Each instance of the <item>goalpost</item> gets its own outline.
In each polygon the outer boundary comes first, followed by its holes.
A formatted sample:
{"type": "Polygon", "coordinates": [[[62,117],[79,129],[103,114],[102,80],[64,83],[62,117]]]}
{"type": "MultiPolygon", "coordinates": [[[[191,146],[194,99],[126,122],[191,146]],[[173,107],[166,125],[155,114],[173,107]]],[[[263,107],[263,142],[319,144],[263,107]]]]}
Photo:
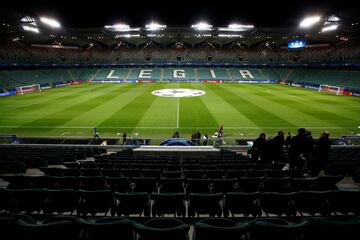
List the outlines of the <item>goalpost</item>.
{"type": "Polygon", "coordinates": [[[16,94],[21,95],[26,94],[24,93],[35,92],[40,92],[41,90],[41,88],[39,84],[35,84],[31,85],[18,87],[16,89],[16,94]]]}
{"type": "Polygon", "coordinates": [[[325,85],[320,85],[318,91],[321,92],[326,92],[335,93],[337,95],[343,95],[344,92],[344,88],[335,86],[325,85]]]}

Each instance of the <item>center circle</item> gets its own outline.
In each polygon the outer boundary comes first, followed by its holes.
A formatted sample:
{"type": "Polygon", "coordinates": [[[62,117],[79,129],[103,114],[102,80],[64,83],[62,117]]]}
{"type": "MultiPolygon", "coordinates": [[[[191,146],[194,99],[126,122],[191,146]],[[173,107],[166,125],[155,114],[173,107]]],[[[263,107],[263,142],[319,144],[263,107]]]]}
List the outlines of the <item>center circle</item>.
{"type": "Polygon", "coordinates": [[[171,88],[173,89],[161,89],[153,91],[152,94],[157,96],[164,97],[196,97],[201,96],[206,94],[206,92],[201,90],[193,89],[175,88],[171,88]]]}

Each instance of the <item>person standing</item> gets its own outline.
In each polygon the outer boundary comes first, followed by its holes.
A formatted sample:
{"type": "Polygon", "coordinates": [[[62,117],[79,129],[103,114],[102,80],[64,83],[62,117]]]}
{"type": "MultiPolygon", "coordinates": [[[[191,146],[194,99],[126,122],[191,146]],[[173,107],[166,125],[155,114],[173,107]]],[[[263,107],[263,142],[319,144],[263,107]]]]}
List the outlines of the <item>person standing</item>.
{"type": "Polygon", "coordinates": [[[288,135],[285,140],[285,145],[286,149],[288,149],[290,145],[292,137],[290,132],[288,132],[288,135]]]}
{"type": "Polygon", "coordinates": [[[203,137],[203,145],[206,146],[208,145],[209,139],[208,135],[206,132],[203,137]]]}
{"type": "Polygon", "coordinates": [[[284,133],[285,132],[281,131],[282,130],[278,131],[277,136],[276,136],[272,139],[271,146],[271,157],[273,161],[278,162],[279,162],[281,154],[283,153],[283,148],[285,140],[284,133]]]}
{"type": "Polygon", "coordinates": [[[292,138],[290,145],[289,154],[290,165],[290,169],[302,169],[305,165],[306,160],[308,160],[313,148],[313,143],[311,139],[307,134],[306,129],[302,128],[298,128],[298,134],[292,138]]]}
{"type": "Polygon", "coordinates": [[[93,129],[93,133],[94,139],[100,139],[99,133],[97,128],[96,127],[93,129]]]}
{"type": "Polygon", "coordinates": [[[253,146],[251,148],[251,156],[252,160],[256,161],[259,160],[259,157],[262,158],[262,155],[264,150],[266,139],[266,135],[265,133],[261,133],[257,139],[253,142],[253,146]]]}
{"type": "Polygon", "coordinates": [[[180,138],[179,132],[177,131],[173,134],[172,138],[180,138]]]}
{"type": "Polygon", "coordinates": [[[127,135],[125,131],[122,136],[123,140],[123,145],[125,145],[127,140],[127,135]]]}
{"type": "Polygon", "coordinates": [[[220,126],[217,132],[218,132],[219,137],[222,138],[223,136],[223,125],[220,125],[220,126]]]}
{"type": "Polygon", "coordinates": [[[324,131],[321,135],[319,139],[316,141],[315,146],[313,153],[313,159],[309,162],[310,174],[313,177],[318,176],[321,170],[324,169],[327,163],[330,150],[331,146],[331,140],[329,139],[330,133],[326,131],[324,131]]]}

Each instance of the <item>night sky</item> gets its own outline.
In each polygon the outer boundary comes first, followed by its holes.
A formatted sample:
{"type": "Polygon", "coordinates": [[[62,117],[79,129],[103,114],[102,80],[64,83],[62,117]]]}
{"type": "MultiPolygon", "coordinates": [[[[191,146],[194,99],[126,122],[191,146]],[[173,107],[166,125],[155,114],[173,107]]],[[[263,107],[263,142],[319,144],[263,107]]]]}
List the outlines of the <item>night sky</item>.
{"type": "Polygon", "coordinates": [[[300,20],[305,16],[311,14],[322,14],[326,16],[332,14],[336,14],[340,16],[346,16],[359,17],[360,8],[356,7],[357,1],[344,0],[338,1],[313,0],[291,1],[286,1],[282,0],[278,1],[245,0],[231,1],[226,0],[204,1],[189,0],[161,1],[157,0],[147,1],[135,0],[95,1],[91,0],[85,1],[51,0],[29,0],[24,2],[13,1],[7,4],[0,3],[2,10],[18,12],[35,16],[46,15],[55,17],[66,27],[84,28],[91,27],[100,27],[116,23],[125,23],[135,26],[143,26],[151,21],[155,21],[170,26],[187,26],[203,20],[215,26],[227,25],[234,22],[266,27],[286,27],[297,26],[300,20]]]}

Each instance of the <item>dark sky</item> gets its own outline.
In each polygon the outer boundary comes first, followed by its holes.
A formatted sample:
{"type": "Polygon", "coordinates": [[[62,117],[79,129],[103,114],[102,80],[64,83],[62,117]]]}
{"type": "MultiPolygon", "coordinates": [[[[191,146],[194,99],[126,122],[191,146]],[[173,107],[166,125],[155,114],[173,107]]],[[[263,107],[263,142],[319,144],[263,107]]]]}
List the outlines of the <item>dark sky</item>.
{"type": "Polygon", "coordinates": [[[111,1],[101,0],[74,1],[64,0],[46,0],[30,0],[21,3],[13,0],[13,5],[10,0],[8,4],[1,3],[3,10],[8,8],[35,16],[44,15],[53,16],[60,20],[63,25],[67,27],[101,27],[107,24],[112,24],[120,22],[126,23],[132,25],[144,25],[153,20],[169,26],[173,25],[184,26],[191,25],[203,19],[214,26],[225,25],[234,22],[253,24],[257,26],[282,27],[283,26],[296,26],[302,17],[311,14],[322,14],[327,15],[335,13],[341,15],[347,16],[351,15],[355,16],[359,15],[360,8],[356,8],[357,1],[351,0],[332,1],[318,0],[293,0],[289,1],[281,0],[268,0],[264,1],[260,0],[240,0],[236,1],[222,0],[210,0],[206,1],[186,0],[170,0],[166,1],[154,0],[145,1],[139,0],[115,0],[111,1]]]}

